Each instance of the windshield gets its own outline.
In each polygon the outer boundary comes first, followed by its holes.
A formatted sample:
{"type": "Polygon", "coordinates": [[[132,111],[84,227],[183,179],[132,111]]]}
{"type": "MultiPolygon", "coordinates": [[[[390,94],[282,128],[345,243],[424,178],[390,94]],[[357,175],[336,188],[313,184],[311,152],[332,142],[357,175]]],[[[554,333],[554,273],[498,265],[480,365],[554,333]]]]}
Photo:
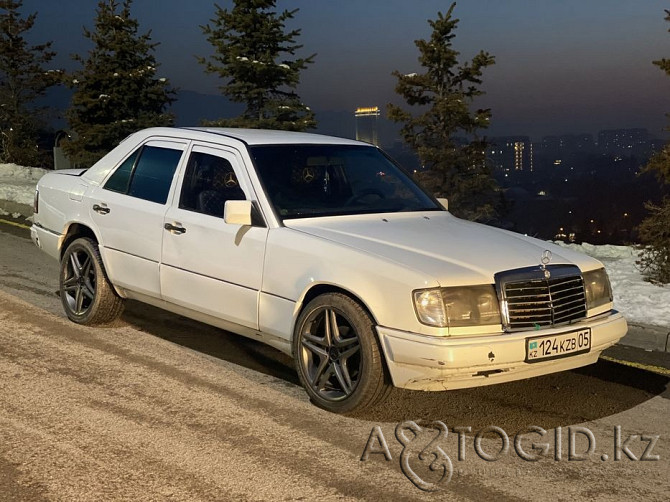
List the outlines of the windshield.
{"type": "Polygon", "coordinates": [[[308,145],[276,145],[254,146],[249,148],[257,170],[269,198],[281,219],[354,214],[441,210],[439,206],[404,172],[375,147],[348,145],[308,145]]]}

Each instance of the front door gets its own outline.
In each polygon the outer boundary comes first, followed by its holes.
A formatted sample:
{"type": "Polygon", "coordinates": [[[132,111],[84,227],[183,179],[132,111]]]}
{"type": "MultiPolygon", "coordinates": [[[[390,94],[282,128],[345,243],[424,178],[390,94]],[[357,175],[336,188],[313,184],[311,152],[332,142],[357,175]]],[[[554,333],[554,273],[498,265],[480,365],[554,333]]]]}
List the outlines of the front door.
{"type": "Polygon", "coordinates": [[[258,329],[258,300],[261,287],[265,245],[268,229],[264,226],[245,226],[228,224],[223,220],[225,200],[254,200],[254,196],[240,157],[236,150],[195,145],[192,149],[176,196],[165,215],[160,272],[162,299],[253,329],[258,329]]]}

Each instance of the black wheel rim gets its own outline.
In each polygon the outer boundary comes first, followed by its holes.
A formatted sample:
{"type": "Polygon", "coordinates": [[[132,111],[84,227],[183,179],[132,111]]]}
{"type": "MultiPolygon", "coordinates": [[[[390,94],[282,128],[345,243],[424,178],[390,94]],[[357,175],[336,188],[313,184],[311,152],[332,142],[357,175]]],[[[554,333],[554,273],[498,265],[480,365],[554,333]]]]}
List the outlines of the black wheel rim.
{"type": "Polygon", "coordinates": [[[313,391],[322,398],[329,401],[340,401],[350,396],[356,389],[360,376],[361,369],[360,342],[358,334],[348,319],[340,312],[332,308],[321,307],[310,314],[303,324],[301,333],[300,362],[303,373],[313,391]]]}
{"type": "Polygon", "coordinates": [[[69,309],[72,313],[78,316],[84,315],[91,307],[95,299],[97,279],[95,268],[92,261],[92,257],[86,249],[75,249],[69,255],[65,264],[64,271],[65,276],[63,281],[62,292],[69,309]]]}

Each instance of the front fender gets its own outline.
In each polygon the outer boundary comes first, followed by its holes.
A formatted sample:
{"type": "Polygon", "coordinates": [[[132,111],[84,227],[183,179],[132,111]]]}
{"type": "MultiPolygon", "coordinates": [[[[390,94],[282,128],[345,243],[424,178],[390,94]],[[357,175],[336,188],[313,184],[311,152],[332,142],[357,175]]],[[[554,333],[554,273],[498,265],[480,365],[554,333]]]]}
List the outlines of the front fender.
{"type": "Polygon", "coordinates": [[[300,310],[314,288],[335,288],[346,292],[359,300],[368,310],[379,325],[391,326],[397,329],[429,334],[435,334],[435,330],[419,323],[415,315],[411,294],[414,289],[436,287],[440,286],[434,278],[396,263],[326,239],[285,227],[269,230],[264,268],[262,294],[259,316],[261,325],[271,329],[273,320],[279,321],[279,311],[290,308],[290,321],[284,313],[281,321],[283,334],[291,333],[300,310]]]}

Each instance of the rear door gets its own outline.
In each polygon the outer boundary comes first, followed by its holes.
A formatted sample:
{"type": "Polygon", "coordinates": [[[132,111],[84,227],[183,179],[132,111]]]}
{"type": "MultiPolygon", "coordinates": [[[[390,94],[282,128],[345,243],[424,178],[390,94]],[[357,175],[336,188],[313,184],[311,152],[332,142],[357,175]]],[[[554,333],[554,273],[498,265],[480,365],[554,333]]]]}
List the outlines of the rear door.
{"type": "Polygon", "coordinates": [[[131,153],[110,175],[101,186],[95,189],[88,201],[90,214],[100,236],[101,251],[104,256],[107,274],[115,285],[160,298],[159,266],[163,234],[163,222],[169,196],[173,187],[176,170],[188,143],[184,141],[150,140],[131,153]]]}
{"type": "Polygon", "coordinates": [[[234,149],[195,144],[191,150],[173,202],[165,215],[160,272],[162,299],[254,329],[258,329],[258,300],[261,287],[265,246],[268,229],[260,216],[254,226],[229,225],[223,220],[225,200],[256,200],[239,152],[234,149]]]}

